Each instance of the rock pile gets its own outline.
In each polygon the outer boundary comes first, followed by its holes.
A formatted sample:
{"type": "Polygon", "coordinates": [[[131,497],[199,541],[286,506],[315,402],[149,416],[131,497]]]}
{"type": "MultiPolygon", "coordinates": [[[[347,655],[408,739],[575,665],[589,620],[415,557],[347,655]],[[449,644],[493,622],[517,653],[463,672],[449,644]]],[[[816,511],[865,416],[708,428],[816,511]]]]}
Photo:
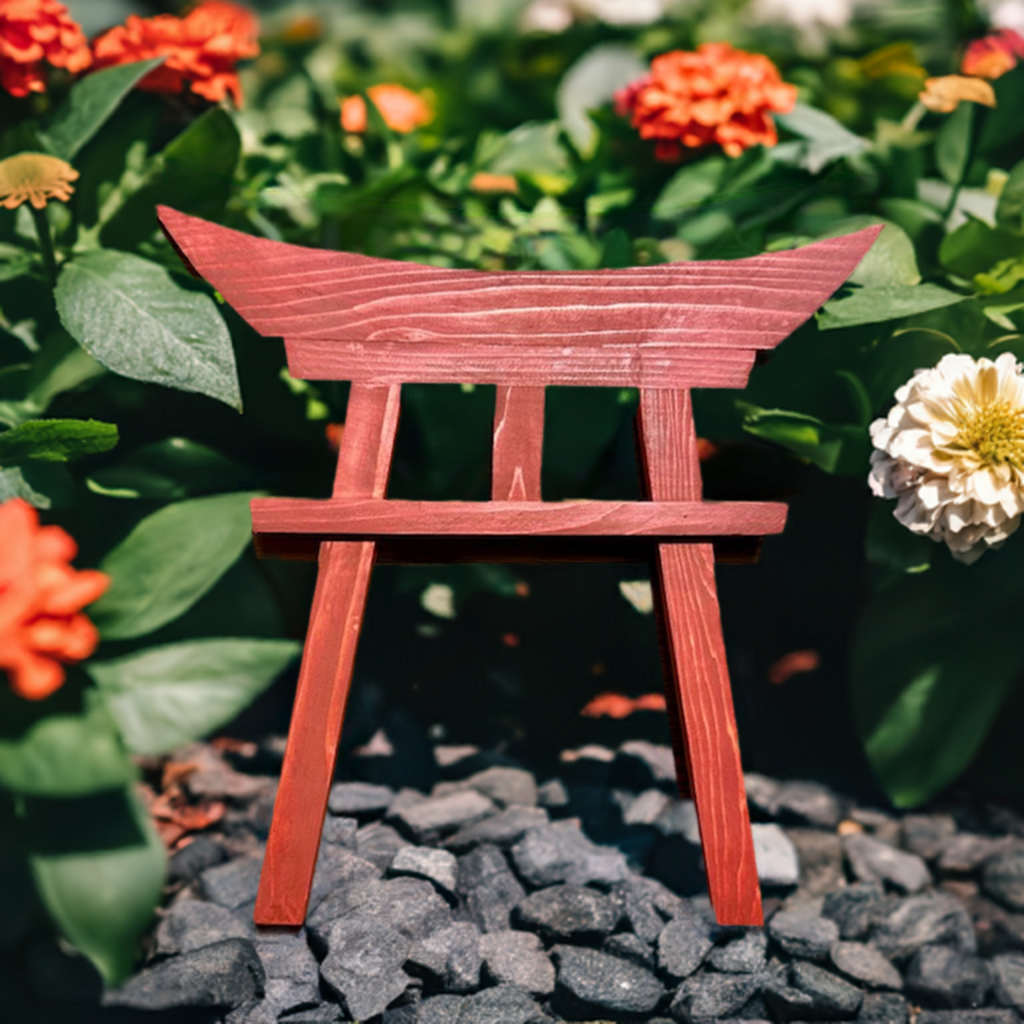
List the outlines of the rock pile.
{"type": "Polygon", "coordinates": [[[447,765],[431,793],[361,782],[339,782],[332,791],[306,927],[297,933],[257,931],[251,924],[268,808],[237,814],[175,855],[171,869],[179,887],[156,929],[149,963],[123,986],[103,997],[112,1020],[165,1020],[173,1008],[207,1009],[205,1020],[234,1024],[314,1024],[354,1020],[369,1024],[538,1024],[551,1021],[697,1022],[727,1020],[857,1021],[866,1024],[1019,1024],[1024,1008],[1024,823],[1009,812],[895,815],[857,806],[818,784],[747,777],[767,923],[765,929],[719,928],[702,887],[699,836],[692,805],[674,798],[670,750],[634,741],[613,752],[598,748],[567,754],[562,778],[542,784],[520,767],[484,764],[479,755],[447,765]]]}

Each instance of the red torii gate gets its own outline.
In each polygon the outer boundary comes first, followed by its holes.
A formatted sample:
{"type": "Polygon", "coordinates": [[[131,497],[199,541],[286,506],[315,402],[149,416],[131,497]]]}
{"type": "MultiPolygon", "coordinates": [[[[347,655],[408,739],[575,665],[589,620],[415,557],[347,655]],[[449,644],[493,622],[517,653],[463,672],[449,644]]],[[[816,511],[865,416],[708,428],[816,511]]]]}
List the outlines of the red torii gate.
{"type": "Polygon", "coordinates": [[[258,925],[299,926],[305,917],[372,567],[381,562],[638,560],[650,563],[679,785],[695,800],[712,905],[721,924],[761,925],[763,917],[715,585],[713,537],[757,537],[782,531],[787,511],[783,503],[703,501],[690,397],[691,387],[744,387],[758,350],[772,349],[804,321],[847,279],[882,229],[875,227],[801,248],[733,261],[686,262],[616,270],[487,272],[450,269],[296,246],[257,238],[159,206],[162,227],[191,271],[210,282],[261,335],[284,337],[290,374],[299,379],[352,381],[331,500],[257,499],[251,505],[258,554],[318,559],[319,570],[289,736],[255,912],[258,925]],[[497,384],[490,502],[432,502],[385,500],[403,382],[497,384]],[[542,501],[540,487],[545,385],[632,386],[640,390],[637,436],[646,501],[542,501]]]}

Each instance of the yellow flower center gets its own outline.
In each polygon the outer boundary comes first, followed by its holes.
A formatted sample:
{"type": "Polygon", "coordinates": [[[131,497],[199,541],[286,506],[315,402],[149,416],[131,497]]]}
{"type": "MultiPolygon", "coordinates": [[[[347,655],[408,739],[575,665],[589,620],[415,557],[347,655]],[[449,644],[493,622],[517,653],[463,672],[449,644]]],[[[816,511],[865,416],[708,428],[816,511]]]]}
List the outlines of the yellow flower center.
{"type": "Polygon", "coordinates": [[[1024,470],[1024,410],[1005,401],[998,401],[971,410],[963,419],[961,427],[954,441],[955,446],[974,452],[984,466],[1008,464],[1024,470]]]}

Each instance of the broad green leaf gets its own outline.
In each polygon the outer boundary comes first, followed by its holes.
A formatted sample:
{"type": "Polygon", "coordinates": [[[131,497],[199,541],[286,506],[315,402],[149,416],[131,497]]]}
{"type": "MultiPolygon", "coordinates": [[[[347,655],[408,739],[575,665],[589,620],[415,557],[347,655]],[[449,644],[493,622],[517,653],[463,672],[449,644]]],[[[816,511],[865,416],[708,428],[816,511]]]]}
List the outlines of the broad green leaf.
{"type": "Polygon", "coordinates": [[[7,281],[27,274],[31,269],[36,257],[30,252],[24,248],[7,243],[0,243],[0,282],[7,281]]]}
{"type": "Polygon", "coordinates": [[[85,76],[72,87],[65,101],[45,130],[44,140],[53,154],[70,162],[82,147],[87,143],[111,116],[128,93],[140,79],[162,63],[166,58],[162,56],[144,61],[116,66],[85,76]]]}
{"type": "Polygon", "coordinates": [[[211,219],[219,217],[231,192],[235,170],[241,151],[241,140],[234,122],[225,109],[216,106],[194,121],[151,161],[138,188],[125,196],[122,205],[105,221],[100,236],[103,246],[116,249],[129,249],[158,231],[155,208],[162,203],[182,211],[211,219]]]}
{"type": "Polygon", "coordinates": [[[255,473],[208,447],[184,438],[176,437],[144,446],[129,454],[121,463],[98,470],[86,481],[86,485],[96,493],[123,498],[168,501],[222,492],[227,488],[241,488],[253,485],[255,473]]]}
{"type": "Polygon", "coordinates": [[[743,414],[743,429],[753,435],[780,445],[830,473],[848,473],[866,470],[869,451],[868,433],[865,427],[857,425],[840,425],[828,424],[815,417],[797,412],[763,409],[745,402],[736,402],[737,406],[743,414]]]}
{"type": "Polygon", "coordinates": [[[632,49],[622,44],[609,43],[596,46],[581,57],[570,67],[561,80],[556,96],[556,108],[563,127],[578,151],[584,155],[591,155],[597,142],[597,129],[587,113],[612,99],[617,90],[644,76],[649,70],[632,49]]]}
{"type": "Polygon", "coordinates": [[[85,712],[78,714],[53,714],[42,718],[19,737],[0,739],[0,786],[18,794],[47,797],[83,795],[121,786],[133,780],[136,773],[118,734],[114,719],[99,702],[88,702],[85,712]]]}
{"type": "Polygon", "coordinates": [[[781,162],[790,162],[807,170],[812,174],[816,174],[830,162],[864,151],[868,145],[867,140],[851,132],[832,116],[821,110],[798,102],[790,113],[773,115],[776,121],[782,128],[808,141],[801,143],[784,143],[776,148],[774,157],[781,162]]]}
{"type": "Polygon", "coordinates": [[[955,186],[961,183],[966,172],[971,152],[971,145],[975,115],[975,103],[963,102],[946,118],[936,140],[935,149],[936,164],[943,178],[951,185],[955,186]]]}
{"type": "Polygon", "coordinates": [[[727,170],[727,158],[713,155],[682,168],[666,184],[655,202],[652,213],[658,219],[670,220],[690,212],[716,194],[727,170]]]}
{"type": "Polygon", "coordinates": [[[569,168],[568,152],[560,142],[560,123],[553,122],[527,122],[517,127],[506,135],[499,151],[486,169],[495,174],[544,174],[558,176],[565,174],[569,168]]]}
{"type": "Polygon", "coordinates": [[[981,746],[1004,699],[1024,667],[1024,645],[1020,643],[1018,610],[1023,596],[1024,548],[1014,537],[1004,550],[988,553],[970,567],[955,562],[938,545],[929,572],[904,576],[877,595],[864,613],[855,636],[851,674],[852,698],[855,720],[870,761],[885,790],[898,807],[916,806],[938,794],[965,770],[981,746]]]}
{"type": "Polygon", "coordinates": [[[623,268],[632,266],[634,262],[633,244],[627,232],[620,228],[615,228],[607,233],[602,240],[602,247],[599,267],[606,268],[623,268]]]}
{"type": "Polygon", "coordinates": [[[100,250],[77,257],[62,268],[55,293],[58,312],[65,328],[100,364],[125,377],[210,396],[241,410],[241,397],[229,331],[209,296],[180,288],[160,265],[127,253],[100,250]]]}
{"type": "Polygon", "coordinates": [[[166,878],[166,852],[148,814],[131,788],[81,801],[28,802],[26,810],[27,828],[35,843],[29,861],[41,897],[55,924],[68,940],[94,963],[108,985],[118,985],[130,975],[140,955],[140,940],[153,921],[166,878]]]}
{"type": "Polygon", "coordinates": [[[36,492],[27,482],[18,466],[0,470],[0,504],[13,498],[21,498],[38,509],[47,509],[51,507],[51,501],[46,495],[36,492]]]}
{"type": "Polygon", "coordinates": [[[13,428],[0,433],[0,465],[18,464],[30,460],[58,462],[107,451],[118,443],[118,432],[116,425],[93,420],[55,419],[28,420],[13,428]]]}
{"type": "Polygon", "coordinates": [[[887,569],[907,573],[915,573],[927,570],[937,549],[935,543],[926,537],[913,533],[897,521],[892,514],[894,507],[892,502],[878,500],[871,504],[865,541],[865,552],[869,562],[887,569]]]}
{"type": "Polygon", "coordinates": [[[953,292],[936,285],[929,283],[912,286],[860,288],[850,295],[829,301],[817,315],[818,328],[822,331],[899,319],[962,302],[967,296],[953,292]]]}
{"type": "Polygon", "coordinates": [[[997,226],[1018,234],[1024,234],[1024,161],[1020,161],[1012,169],[1008,178],[1003,186],[996,209],[996,220],[997,226]]]}
{"type": "Polygon", "coordinates": [[[1002,228],[993,228],[974,218],[970,218],[944,238],[939,249],[939,259],[943,266],[952,273],[964,278],[970,279],[989,270],[1004,260],[1012,260],[1024,255],[1024,239],[1002,228]]]}
{"type": "Polygon", "coordinates": [[[301,649],[296,641],[260,639],[208,639],[157,647],[111,661],[87,663],[86,669],[98,686],[127,746],[135,754],[158,755],[200,738],[230,721],[273,681],[301,649]]]}
{"type": "Polygon", "coordinates": [[[854,232],[873,225],[884,224],[883,230],[848,279],[848,283],[874,288],[909,286],[918,284],[922,280],[917,264],[913,243],[902,228],[879,217],[865,215],[843,219],[821,237],[829,238],[854,232]]]}
{"type": "Polygon", "coordinates": [[[105,639],[125,639],[145,635],[176,619],[204,595],[243,552],[251,539],[250,492],[238,492],[180,502],[164,508],[142,520],[120,544],[103,559],[100,568],[111,576],[111,588],[90,607],[90,615],[105,639]]]}

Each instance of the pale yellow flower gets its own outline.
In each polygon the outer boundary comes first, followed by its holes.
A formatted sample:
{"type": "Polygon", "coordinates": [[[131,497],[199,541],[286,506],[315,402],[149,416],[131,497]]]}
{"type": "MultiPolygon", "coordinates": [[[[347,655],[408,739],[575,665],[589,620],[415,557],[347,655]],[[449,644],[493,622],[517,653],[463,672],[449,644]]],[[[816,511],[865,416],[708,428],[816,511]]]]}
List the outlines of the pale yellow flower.
{"type": "Polygon", "coordinates": [[[918,96],[918,101],[930,111],[940,113],[950,113],[956,109],[961,102],[968,101],[992,107],[996,107],[996,99],[992,84],[981,78],[958,75],[948,75],[926,79],[924,89],[918,96]]]}
{"type": "Polygon", "coordinates": [[[74,191],[70,183],[79,177],[79,173],[70,165],[57,157],[36,153],[21,153],[0,161],[0,206],[10,209],[15,209],[27,201],[36,209],[43,209],[50,198],[66,202],[74,191]]]}
{"type": "Polygon", "coordinates": [[[899,499],[893,515],[911,531],[945,542],[957,560],[970,564],[990,548],[997,548],[1018,528],[1024,508],[1024,373],[1012,353],[1002,354],[995,361],[958,354],[946,355],[935,368],[920,370],[895,393],[896,402],[886,418],[875,420],[870,429],[875,448],[869,480],[872,492],[881,497],[899,499]]]}

